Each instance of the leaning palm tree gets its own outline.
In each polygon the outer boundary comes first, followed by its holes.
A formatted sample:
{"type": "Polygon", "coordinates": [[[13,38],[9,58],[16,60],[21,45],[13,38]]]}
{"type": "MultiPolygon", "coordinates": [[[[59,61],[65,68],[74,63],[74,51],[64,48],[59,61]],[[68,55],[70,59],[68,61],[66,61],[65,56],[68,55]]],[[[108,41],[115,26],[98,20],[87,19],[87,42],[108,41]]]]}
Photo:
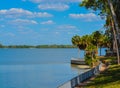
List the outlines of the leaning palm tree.
{"type": "MultiPolygon", "coordinates": [[[[79,45],[81,44],[81,40],[80,36],[76,35],[77,36],[73,36],[72,39],[72,44],[78,47],[79,47],[79,45]]],[[[79,58],[80,49],[81,48],[78,48],[78,56],[79,58]]]]}
{"type": "Polygon", "coordinates": [[[80,36],[76,35],[77,36],[73,36],[72,39],[72,44],[78,47],[79,47],[80,43],[81,45],[81,40],[80,36]]]}
{"type": "Polygon", "coordinates": [[[80,54],[80,50],[84,50],[86,47],[86,45],[83,40],[82,37],[81,37],[77,35],[75,36],[73,36],[72,39],[72,44],[78,47],[79,50],[78,50],[80,54]]]}

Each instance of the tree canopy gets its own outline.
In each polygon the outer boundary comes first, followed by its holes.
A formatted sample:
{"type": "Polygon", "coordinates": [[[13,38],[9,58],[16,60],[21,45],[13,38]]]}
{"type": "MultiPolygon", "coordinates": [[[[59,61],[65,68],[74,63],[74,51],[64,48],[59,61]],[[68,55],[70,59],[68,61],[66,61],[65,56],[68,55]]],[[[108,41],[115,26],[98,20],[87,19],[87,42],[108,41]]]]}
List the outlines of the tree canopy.
{"type": "MultiPolygon", "coordinates": [[[[87,8],[87,9],[91,9],[95,11],[96,11],[100,12],[98,13],[101,17],[106,19],[106,23],[105,25],[107,29],[108,27],[108,30],[112,30],[112,32],[110,31],[112,35],[110,36],[112,40],[113,46],[116,46],[117,57],[118,59],[118,65],[120,62],[119,54],[120,40],[120,14],[119,16],[120,12],[120,0],[83,0],[81,4],[79,5],[82,6],[83,6],[87,8]]],[[[114,50],[113,48],[112,50],[114,50]]]]}
{"type": "Polygon", "coordinates": [[[77,35],[73,36],[72,41],[73,45],[75,45],[80,49],[86,50],[85,51],[85,59],[86,63],[90,65],[90,66],[94,66],[97,62],[98,63],[96,56],[98,55],[98,48],[105,47],[109,47],[110,43],[110,41],[109,37],[106,36],[106,35],[99,31],[96,31],[92,33],[93,34],[87,35],[81,36],[81,37],[77,35]]]}

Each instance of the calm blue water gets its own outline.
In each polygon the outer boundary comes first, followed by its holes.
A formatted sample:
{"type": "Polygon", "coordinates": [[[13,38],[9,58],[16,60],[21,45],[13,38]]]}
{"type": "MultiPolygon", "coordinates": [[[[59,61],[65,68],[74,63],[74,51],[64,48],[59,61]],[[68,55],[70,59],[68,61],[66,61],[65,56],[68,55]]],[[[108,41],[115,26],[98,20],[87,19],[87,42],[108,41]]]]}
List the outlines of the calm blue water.
{"type": "Polygon", "coordinates": [[[55,88],[61,84],[67,81],[78,74],[84,71],[84,70],[81,69],[81,70],[70,66],[70,59],[73,57],[77,57],[78,55],[78,50],[76,49],[0,49],[0,88],[55,88]]]}
{"type": "MultiPolygon", "coordinates": [[[[55,88],[61,84],[69,80],[75,76],[85,71],[84,69],[79,69],[75,67],[72,67],[70,63],[70,59],[73,57],[78,57],[78,49],[0,49],[0,88],[55,88]]],[[[85,52],[81,51],[81,55],[79,56],[83,57],[84,53],[85,52]]]]}

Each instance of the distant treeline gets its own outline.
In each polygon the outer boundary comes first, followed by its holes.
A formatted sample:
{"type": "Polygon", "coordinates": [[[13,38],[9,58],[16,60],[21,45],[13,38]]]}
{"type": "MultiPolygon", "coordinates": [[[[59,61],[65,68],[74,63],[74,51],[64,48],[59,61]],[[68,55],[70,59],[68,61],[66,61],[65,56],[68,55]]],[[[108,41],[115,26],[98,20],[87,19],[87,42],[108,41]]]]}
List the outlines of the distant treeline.
{"type": "Polygon", "coordinates": [[[76,48],[76,46],[70,45],[38,45],[34,46],[30,45],[11,45],[5,46],[1,44],[0,43],[0,48],[76,48]]]}

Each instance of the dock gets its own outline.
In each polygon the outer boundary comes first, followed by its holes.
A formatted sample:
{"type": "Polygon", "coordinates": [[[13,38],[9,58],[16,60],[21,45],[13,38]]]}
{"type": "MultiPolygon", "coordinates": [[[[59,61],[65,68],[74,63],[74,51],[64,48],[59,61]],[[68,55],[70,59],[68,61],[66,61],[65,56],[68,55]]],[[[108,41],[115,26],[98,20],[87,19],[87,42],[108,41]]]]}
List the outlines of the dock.
{"type": "Polygon", "coordinates": [[[88,65],[84,62],[86,61],[83,59],[72,58],[71,60],[71,64],[80,65],[88,65]]]}

